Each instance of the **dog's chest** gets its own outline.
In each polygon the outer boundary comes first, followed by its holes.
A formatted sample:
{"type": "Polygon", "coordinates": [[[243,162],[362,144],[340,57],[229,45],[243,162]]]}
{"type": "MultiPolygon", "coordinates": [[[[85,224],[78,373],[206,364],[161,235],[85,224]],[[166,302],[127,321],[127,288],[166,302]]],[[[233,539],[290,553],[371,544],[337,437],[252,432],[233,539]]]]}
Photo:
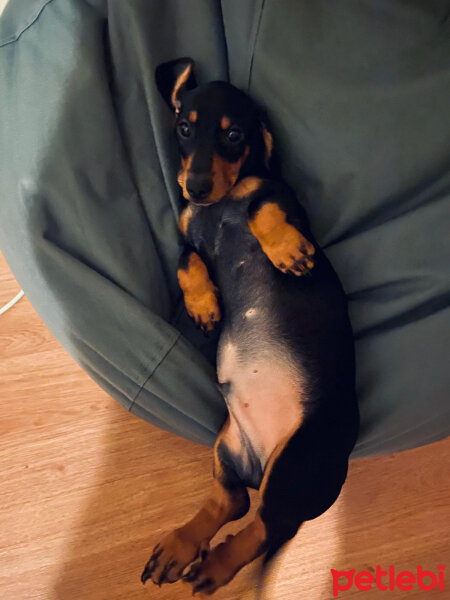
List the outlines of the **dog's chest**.
{"type": "Polygon", "coordinates": [[[232,266],[234,258],[238,258],[244,252],[248,252],[250,246],[257,247],[257,241],[251,234],[247,220],[247,212],[248,202],[242,201],[223,200],[216,205],[194,209],[190,230],[191,242],[201,254],[211,262],[215,264],[222,259],[232,266]]]}

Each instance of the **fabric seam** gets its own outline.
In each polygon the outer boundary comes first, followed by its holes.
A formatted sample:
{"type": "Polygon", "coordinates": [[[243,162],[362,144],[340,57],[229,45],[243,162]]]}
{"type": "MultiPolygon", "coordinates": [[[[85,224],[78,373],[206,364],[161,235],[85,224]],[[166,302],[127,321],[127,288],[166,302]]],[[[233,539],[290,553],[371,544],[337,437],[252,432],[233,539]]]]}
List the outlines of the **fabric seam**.
{"type": "Polygon", "coordinates": [[[249,92],[250,88],[252,74],[257,40],[259,36],[260,27],[262,19],[262,15],[264,8],[265,0],[261,0],[259,13],[252,42],[252,45],[250,53],[250,60],[248,77],[247,86],[247,92],[249,92]]]}
{"type": "Polygon", "coordinates": [[[225,26],[225,22],[223,14],[222,0],[220,0],[218,5],[220,14],[220,18],[222,25],[222,33],[225,49],[225,59],[226,65],[227,81],[230,82],[230,77],[229,58],[228,43],[225,26]]]}
{"type": "Polygon", "coordinates": [[[0,48],[15,42],[21,37],[23,33],[31,27],[39,18],[44,10],[53,0],[47,0],[39,9],[31,19],[25,26],[25,27],[5,40],[0,42],[0,48]]]}
{"type": "Polygon", "coordinates": [[[159,361],[157,361],[142,384],[132,400],[130,406],[128,407],[128,411],[131,412],[138,399],[139,396],[146,385],[154,374],[157,368],[162,364],[176,344],[181,336],[181,332],[178,332],[175,338],[168,348],[166,352],[163,353],[159,361]]]}

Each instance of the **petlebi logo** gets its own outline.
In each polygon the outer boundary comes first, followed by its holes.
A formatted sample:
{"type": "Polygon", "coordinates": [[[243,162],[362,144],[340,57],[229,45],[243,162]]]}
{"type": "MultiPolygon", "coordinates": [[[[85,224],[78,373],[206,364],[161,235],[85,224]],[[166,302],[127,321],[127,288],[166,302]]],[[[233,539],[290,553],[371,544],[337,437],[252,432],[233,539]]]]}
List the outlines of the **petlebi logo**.
{"type": "Polygon", "coordinates": [[[393,591],[397,589],[403,591],[408,591],[420,589],[427,592],[434,590],[444,591],[444,577],[445,565],[439,564],[436,572],[428,570],[424,570],[420,564],[415,572],[409,571],[401,571],[397,572],[394,566],[390,566],[384,569],[379,565],[376,566],[375,573],[367,571],[363,571],[357,572],[353,569],[346,571],[339,571],[331,569],[333,592],[333,597],[338,597],[340,593],[350,590],[353,586],[360,591],[369,591],[376,588],[382,591],[393,591]]]}

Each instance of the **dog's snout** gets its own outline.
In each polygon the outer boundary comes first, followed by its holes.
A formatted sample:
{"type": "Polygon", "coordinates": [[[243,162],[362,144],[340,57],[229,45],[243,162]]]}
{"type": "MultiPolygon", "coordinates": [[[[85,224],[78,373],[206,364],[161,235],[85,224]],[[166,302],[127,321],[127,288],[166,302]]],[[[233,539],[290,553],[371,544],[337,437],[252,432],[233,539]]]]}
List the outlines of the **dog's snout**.
{"type": "Polygon", "coordinates": [[[197,174],[190,174],[187,182],[186,187],[187,191],[191,198],[197,200],[201,200],[206,198],[210,193],[212,189],[212,181],[209,175],[197,174]]]}

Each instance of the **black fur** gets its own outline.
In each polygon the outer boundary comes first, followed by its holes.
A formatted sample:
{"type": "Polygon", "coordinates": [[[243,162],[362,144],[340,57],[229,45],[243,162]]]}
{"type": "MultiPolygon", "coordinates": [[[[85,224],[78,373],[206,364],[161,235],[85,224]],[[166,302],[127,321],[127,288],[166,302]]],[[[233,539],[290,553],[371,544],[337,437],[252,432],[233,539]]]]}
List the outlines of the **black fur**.
{"type": "MultiPolygon", "coordinates": [[[[262,122],[259,110],[247,95],[226,82],[214,82],[195,88],[185,87],[180,94],[181,107],[176,119],[175,128],[181,157],[192,157],[191,172],[214,177],[211,171],[214,154],[233,164],[246,154],[237,182],[248,176],[260,177],[264,181],[255,192],[238,200],[227,193],[213,204],[204,198],[200,206],[195,201],[186,236],[188,247],[187,256],[194,249],[205,262],[212,280],[218,288],[223,309],[222,338],[238,339],[243,356],[257,355],[261,344],[271,340],[287,349],[304,378],[303,421],[274,463],[264,490],[261,513],[267,532],[266,561],[272,557],[285,542],[295,534],[303,521],[317,517],[334,503],[346,478],[349,456],[357,437],[359,417],[355,388],[354,345],[345,296],[335,271],[313,237],[304,211],[291,189],[274,175],[268,158],[267,126],[262,122]],[[264,204],[276,202],[291,224],[315,246],[314,266],[310,272],[299,277],[283,273],[272,264],[249,228],[249,223],[264,204]],[[243,135],[240,143],[229,143],[227,130],[219,125],[224,114],[243,135]],[[246,311],[255,306],[265,309],[253,319],[246,318],[246,311]],[[201,116],[197,123],[188,122],[192,110],[201,116]],[[180,133],[180,123],[187,123],[189,137],[180,133]]],[[[222,441],[218,448],[218,457],[226,473],[224,487],[231,489],[244,485],[259,488],[264,473],[251,441],[242,430],[243,455],[236,456],[222,441]]],[[[232,392],[232,382],[226,381],[220,385],[226,401],[232,392]]],[[[164,90],[164,78],[161,69],[158,76],[160,89],[164,90]]],[[[186,253],[179,267],[186,268],[186,253]]]]}

